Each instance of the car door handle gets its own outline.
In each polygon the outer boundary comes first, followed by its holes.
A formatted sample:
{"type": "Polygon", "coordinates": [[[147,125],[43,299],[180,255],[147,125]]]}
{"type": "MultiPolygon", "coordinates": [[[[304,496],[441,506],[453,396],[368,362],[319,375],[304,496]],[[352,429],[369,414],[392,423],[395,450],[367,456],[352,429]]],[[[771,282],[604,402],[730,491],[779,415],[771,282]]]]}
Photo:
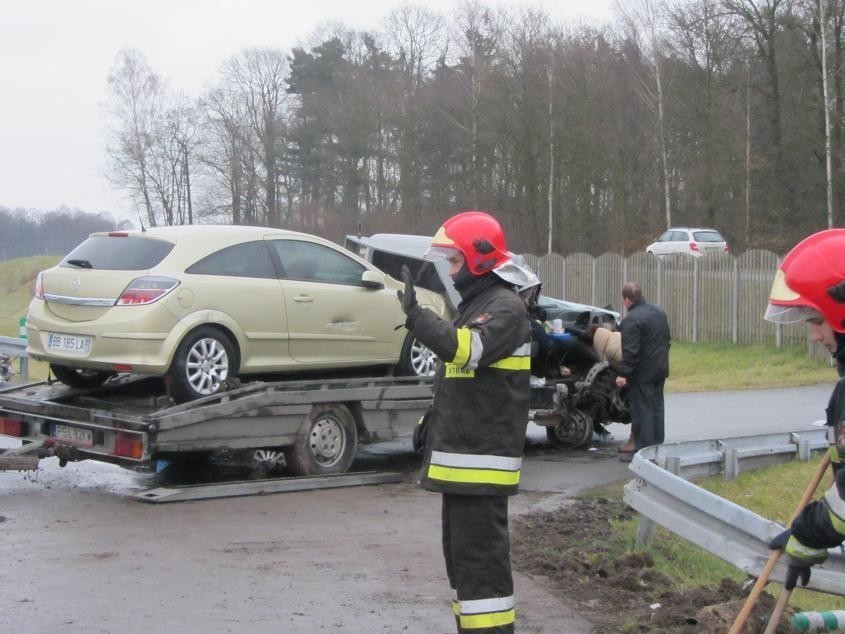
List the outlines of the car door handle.
{"type": "Polygon", "coordinates": [[[294,301],[300,303],[313,303],[313,297],[306,295],[298,295],[294,297],[294,301]]]}

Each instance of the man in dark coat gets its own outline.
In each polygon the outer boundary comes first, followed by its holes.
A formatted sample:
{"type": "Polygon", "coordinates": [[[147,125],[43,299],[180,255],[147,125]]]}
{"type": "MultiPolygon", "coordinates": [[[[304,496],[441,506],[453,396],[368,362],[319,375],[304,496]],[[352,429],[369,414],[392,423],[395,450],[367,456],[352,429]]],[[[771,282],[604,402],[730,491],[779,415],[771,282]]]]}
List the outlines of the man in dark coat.
{"type": "MultiPolygon", "coordinates": [[[[616,369],[619,375],[616,380],[618,388],[628,386],[627,395],[634,441],[634,451],[664,442],[664,384],[669,372],[670,331],[666,315],[658,306],[645,302],[640,285],[635,282],[627,282],[622,289],[622,299],[627,312],[620,325],[622,348],[622,362],[616,369]]],[[[631,461],[631,453],[620,453],[620,461],[631,461]]]]}
{"type": "Polygon", "coordinates": [[[462,299],[452,323],[417,305],[409,271],[402,270],[406,286],[400,296],[408,327],[416,339],[431,349],[439,359],[434,381],[434,399],[428,418],[421,481],[422,488],[442,493],[442,537],[447,576],[455,594],[453,606],[458,632],[510,633],[514,631],[515,609],[509,550],[508,496],[517,493],[527,423],[530,388],[530,326],[526,307],[512,284],[498,274],[510,260],[501,226],[490,214],[470,210],[449,218],[435,235],[427,257],[443,257],[450,263],[450,274],[462,299]]]}

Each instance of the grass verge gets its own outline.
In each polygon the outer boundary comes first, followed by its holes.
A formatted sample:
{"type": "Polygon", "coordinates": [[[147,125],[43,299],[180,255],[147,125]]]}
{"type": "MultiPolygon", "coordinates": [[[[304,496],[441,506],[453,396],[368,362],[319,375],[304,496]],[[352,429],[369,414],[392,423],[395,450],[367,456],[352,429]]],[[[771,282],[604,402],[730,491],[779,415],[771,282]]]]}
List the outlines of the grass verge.
{"type": "Polygon", "coordinates": [[[761,345],[736,345],[728,343],[673,343],[670,350],[670,376],[667,382],[667,391],[674,392],[720,391],[727,390],[772,388],[831,383],[836,376],[828,362],[809,357],[805,346],[794,346],[780,349],[761,345]]]}
{"type": "MultiPolygon", "coordinates": [[[[713,477],[700,480],[695,483],[709,491],[772,520],[787,525],[808,483],[818,468],[821,456],[808,462],[792,461],[779,465],[744,473],[734,480],[713,477]]],[[[660,527],[647,551],[654,561],[655,570],[665,576],[682,589],[689,589],[701,586],[717,586],[724,577],[739,582],[746,576],[738,569],[670,532],[660,527]]],[[[620,558],[640,552],[635,545],[636,519],[611,520],[613,537],[607,545],[610,558],[620,558]]],[[[845,598],[807,590],[798,587],[792,594],[790,605],[798,611],[845,610],[845,598]]],[[[618,483],[589,491],[582,497],[589,500],[602,498],[621,503],[623,483],[618,483]]],[[[776,596],[781,587],[774,583],[766,591],[776,596]]],[[[823,480],[815,499],[830,485],[830,481],[823,480]]]]}

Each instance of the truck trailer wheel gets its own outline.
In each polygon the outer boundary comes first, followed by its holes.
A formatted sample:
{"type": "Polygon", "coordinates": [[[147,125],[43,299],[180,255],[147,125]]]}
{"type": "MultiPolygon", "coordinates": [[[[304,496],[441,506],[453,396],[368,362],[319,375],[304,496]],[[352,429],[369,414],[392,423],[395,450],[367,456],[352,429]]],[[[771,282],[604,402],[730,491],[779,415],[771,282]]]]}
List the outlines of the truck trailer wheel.
{"type": "Polygon", "coordinates": [[[313,475],[325,475],[345,473],[351,465],[357,451],[357,432],[354,418],[346,406],[341,404],[316,404],[300,426],[293,446],[286,448],[285,453],[286,462],[294,474],[302,476],[313,475]]]}
{"type": "Polygon", "coordinates": [[[546,427],[547,437],[551,445],[559,449],[573,449],[585,446],[591,441],[593,430],[593,421],[585,414],[579,410],[572,409],[562,416],[558,425],[546,427]]]}

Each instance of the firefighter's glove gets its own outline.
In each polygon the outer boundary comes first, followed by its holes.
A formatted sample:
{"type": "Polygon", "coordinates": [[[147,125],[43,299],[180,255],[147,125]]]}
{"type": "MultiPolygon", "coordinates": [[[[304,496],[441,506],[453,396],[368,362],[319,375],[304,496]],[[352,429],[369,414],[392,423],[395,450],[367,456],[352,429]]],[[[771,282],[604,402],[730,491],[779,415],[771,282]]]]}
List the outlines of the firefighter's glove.
{"type": "Polygon", "coordinates": [[[397,295],[401,304],[402,309],[406,316],[405,328],[413,330],[417,318],[422,310],[417,301],[414,285],[411,273],[407,266],[403,265],[401,268],[400,276],[405,285],[404,291],[402,290],[397,291],[397,295]]]}
{"type": "Polygon", "coordinates": [[[796,587],[799,581],[802,586],[806,586],[809,582],[812,566],[823,562],[827,557],[827,551],[823,549],[816,549],[804,545],[793,536],[790,529],[786,529],[779,534],[769,542],[769,548],[773,550],[783,550],[787,557],[788,563],[787,573],[784,585],[785,590],[791,591],[796,587]]]}

